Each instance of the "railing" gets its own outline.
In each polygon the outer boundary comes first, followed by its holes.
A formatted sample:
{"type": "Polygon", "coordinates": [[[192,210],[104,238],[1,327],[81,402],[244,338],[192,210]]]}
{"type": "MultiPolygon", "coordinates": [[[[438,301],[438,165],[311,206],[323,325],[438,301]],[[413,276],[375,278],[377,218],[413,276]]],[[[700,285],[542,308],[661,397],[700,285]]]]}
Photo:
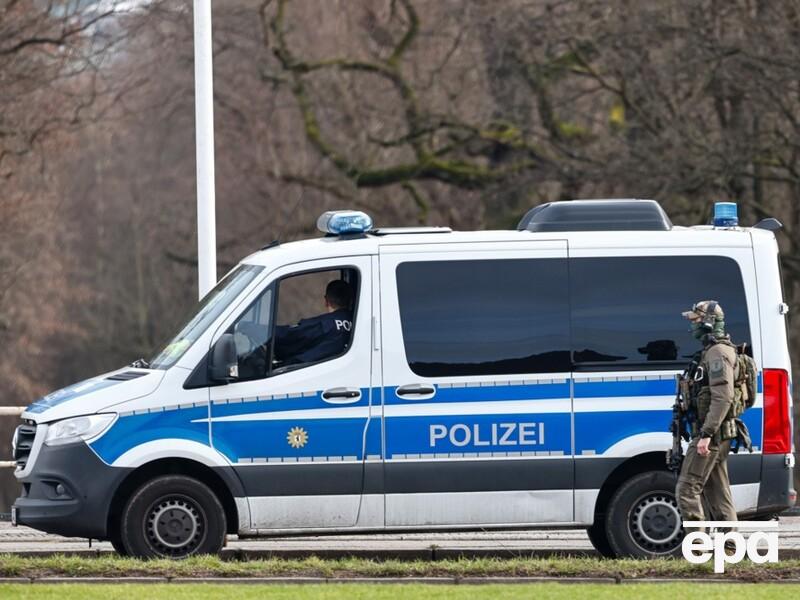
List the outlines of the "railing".
{"type": "MultiPolygon", "coordinates": [[[[26,407],[14,406],[0,406],[0,416],[17,416],[21,415],[24,411],[26,407]]],[[[16,461],[0,461],[0,468],[16,468],[16,461]]]]}

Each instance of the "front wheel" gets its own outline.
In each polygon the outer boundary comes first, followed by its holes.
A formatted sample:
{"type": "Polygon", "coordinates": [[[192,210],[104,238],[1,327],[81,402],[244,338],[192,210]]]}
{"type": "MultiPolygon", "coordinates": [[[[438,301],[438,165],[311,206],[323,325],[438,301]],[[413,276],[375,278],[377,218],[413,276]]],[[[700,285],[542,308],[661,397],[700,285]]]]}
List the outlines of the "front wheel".
{"type": "Polygon", "coordinates": [[[605,521],[604,518],[602,522],[596,522],[591,526],[587,528],[587,534],[594,548],[605,558],[616,558],[616,555],[611,547],[609,543],[607,534],[605,528],[605,521]]]}
{"type": "Polygon", "coordinates": [[[110,537],[109,542],[111,543],[114,550],[117,554],[124,557],[129,555],[124,546],[118,533],[115,533],[110,537]]]}
{"type": "Polygon", "coordinates": [[[216,496],[205,484],[193,478],[177,475],[159,476],[144,484],[134,492],[123,512],[121,520],[121,541],[129,555],[144,558],[183,558],[198,554],[217,554],[225,542],[226,524],[224,509],[216,496]]]}
{"type": "Polygon", "coordinates": [[[678,556],[684,533],[675,493],[675,476],[665,471],[648,471],[634,476],[621,485],[611,498],[606,514],[606,530],[610,547],[617,556],[644,558],[678,556]]]}

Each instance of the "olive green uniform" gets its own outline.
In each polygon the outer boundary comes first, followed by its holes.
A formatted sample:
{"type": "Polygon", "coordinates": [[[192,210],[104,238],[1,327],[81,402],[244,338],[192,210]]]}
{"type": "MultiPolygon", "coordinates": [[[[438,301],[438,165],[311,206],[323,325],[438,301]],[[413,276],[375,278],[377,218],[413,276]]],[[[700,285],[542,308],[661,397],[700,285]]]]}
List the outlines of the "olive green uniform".
{"type": "Polygon", "coordinates": [[[714,520],[735,521],[737,517],[732,499],[727,467],[727,461],[732,439],[736,437],[735,424],[728,414],[734,399],[734,385],[736,377],[736,347],[725,338],[705,347],[700,360],[702,379],[698,382],[699,390],[696,395],[697,419],[692,428],[692,438],[683,461],[676,488],[676,494],[683,520],[714,520]],[[709,454],[702,456],[697,453],[696,447],[701,436],[710,437],[709,454]],[[706,518],[702,500],[703,496],[711,510],[710,519],[706,518]]]}

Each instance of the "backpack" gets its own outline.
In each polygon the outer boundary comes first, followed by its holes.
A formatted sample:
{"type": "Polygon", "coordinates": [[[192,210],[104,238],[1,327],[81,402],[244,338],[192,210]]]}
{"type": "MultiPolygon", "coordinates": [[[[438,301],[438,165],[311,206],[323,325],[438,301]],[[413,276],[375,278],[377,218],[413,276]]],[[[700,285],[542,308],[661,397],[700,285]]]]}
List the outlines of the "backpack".
{"type": "Polygon", "coordinates": [[[746,353],[748,344],[744,343],[736,347],[737,351],[736,360],[736,377],[734,383],[734,400],[731,410],[733,418],[738,417],[755,403],[757,391],[757,368],[754,359],[746,353]]]}

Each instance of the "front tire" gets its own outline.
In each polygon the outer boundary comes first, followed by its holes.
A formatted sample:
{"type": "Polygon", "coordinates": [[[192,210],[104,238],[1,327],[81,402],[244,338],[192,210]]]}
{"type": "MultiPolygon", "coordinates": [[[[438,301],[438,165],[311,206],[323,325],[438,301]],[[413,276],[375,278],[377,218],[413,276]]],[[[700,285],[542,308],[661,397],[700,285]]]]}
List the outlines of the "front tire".
{"type": "Polygon", "coordinates": [[[681,519],[675,494],[675,476],[665,471],[649,471],[634,476],[621,485],[612,497],[607,510],[605,523],[609,544],[614,553],[620,557],[650,558],[679,556],[681,543],[684,536],[681,519]]]}
{"type": "Polygon", "coordinates": [[[616,555],[609,542],[605,527],[605,521],[604,519],[600,522],[596,522],[586,530],[590,541],[595,549],[605,558],[616,558],[616,555]]]}
{"type": "Polygon", "coordinates": [[[110,542],[115,552],[120,556],[125,557],[129,555],[123,544],[119,533],[112,533],[108,541],[110,542]]]}
{"type": "Polygon", "coordinates": [[[226,534],[226,522],[224,509],[215,494],[203,483],[187,476],[168,475],[158,477],[147,482],[135,491],[122,513],[120,538],[124,548],[129,555],[144,558],[170,558],[179,559],[198,554],[216,554],[222,549],[226,534]]]}

